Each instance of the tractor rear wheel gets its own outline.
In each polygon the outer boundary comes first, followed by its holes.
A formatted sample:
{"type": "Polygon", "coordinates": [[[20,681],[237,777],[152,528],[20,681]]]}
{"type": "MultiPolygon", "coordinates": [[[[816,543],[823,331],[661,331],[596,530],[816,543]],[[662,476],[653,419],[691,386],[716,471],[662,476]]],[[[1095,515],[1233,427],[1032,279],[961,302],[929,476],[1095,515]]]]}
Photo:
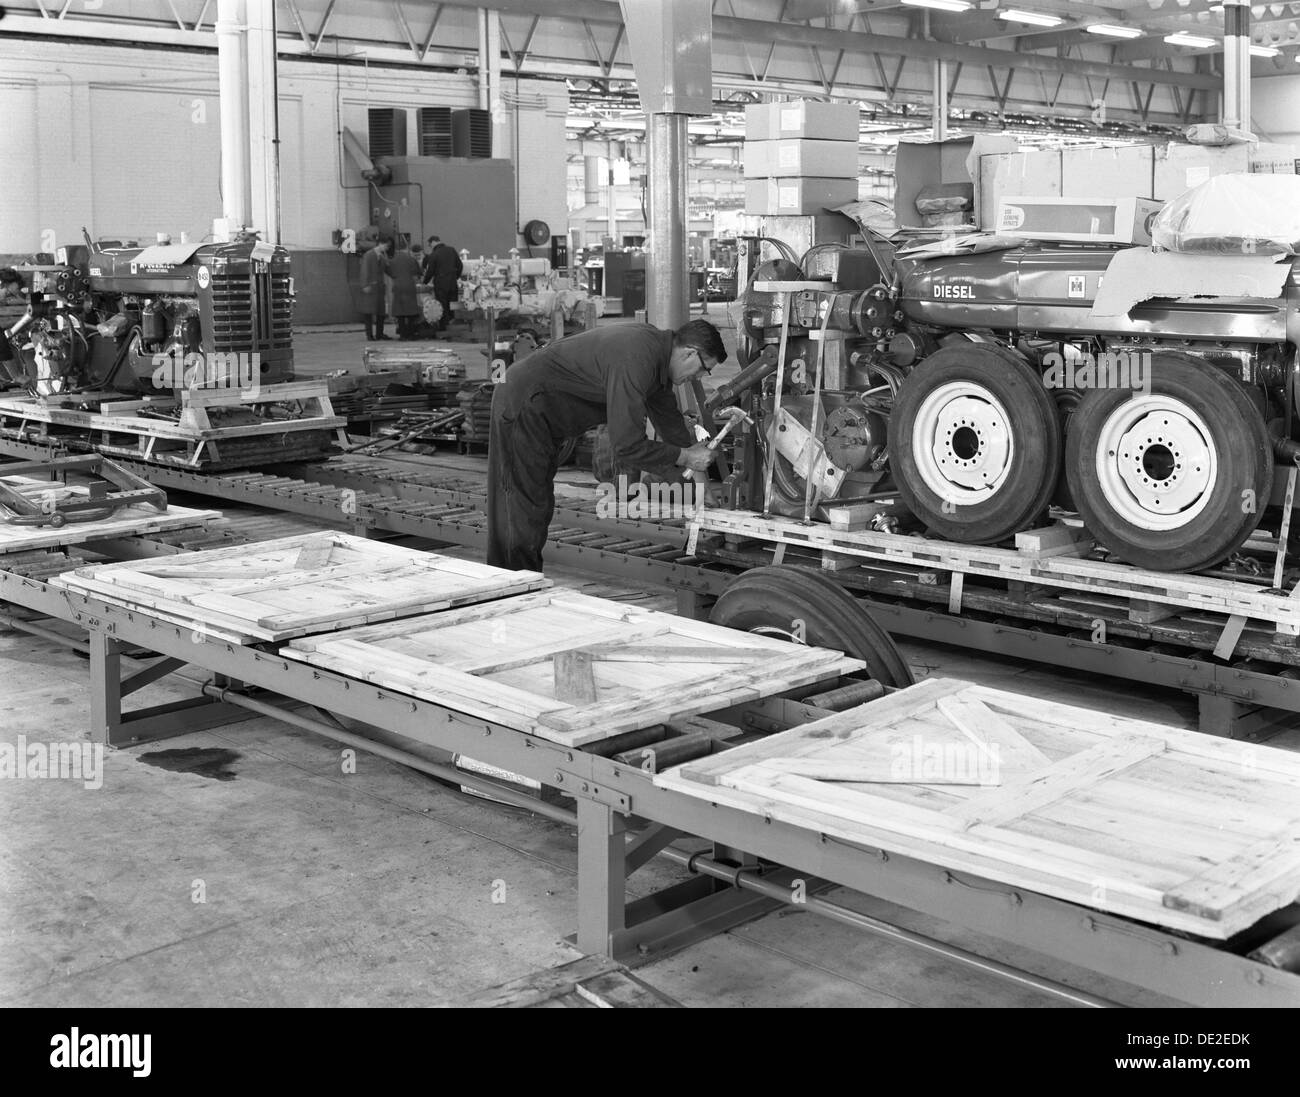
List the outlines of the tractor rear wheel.
{"type": "Polygon", "coordinates": [[[983,544],[999,542],[1032,525],[1045,512],[1059,476],[1063,437],[1058,413],[1039,376],[1023,360],[1009,350],[991,344],[969,343],[944,347],[923,361],[903,381],[890,421],[890,444],[893,478],[907,507],[934,533],[954,541],[983,544]]]}
{"type": "Polygon", "coordinates": [[[914,683],[910,668],[886,630],[875,621],[861,603],[844,589],[817,572],[799,566],[781,565],[755,568],[744,573],[721,593],[710,614],[710,623],[803,642],[811,646],[830,648],[864,661],[871,676],[887,686],[904,687],[914,683]]]}
{"type": "Polygon", "coordinates": [[[1082,400],[1070,425],[1065,466],[1071,493],[1088,528],[1110,550],[1132,565],[1159,571],[1194,571],[1218,563],[1241,545],[1258,525],[1272,489],[1273,453],[1264,420],[1240,383],[1218,368],[1189,355],[1170,352],[1153,355],[1146,391],[1121,388],[1092,390],[1082,400]]]}

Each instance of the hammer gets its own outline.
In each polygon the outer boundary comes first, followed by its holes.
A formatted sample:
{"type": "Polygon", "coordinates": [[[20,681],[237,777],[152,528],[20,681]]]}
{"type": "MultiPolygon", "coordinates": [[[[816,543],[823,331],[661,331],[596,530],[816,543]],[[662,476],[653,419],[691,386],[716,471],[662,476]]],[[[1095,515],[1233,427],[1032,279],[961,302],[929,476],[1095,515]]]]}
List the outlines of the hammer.
{"type": "MultiPolygon", "coordinates": [[[[715,420],[720,417],[726,417],[727,421],[713,438],[708,443],[708,450],[716,450],[726,435],[742,422],[754,423],[753,419],[738,406],[730,406],[719,409],[715,414],[715,420]]],[[[694,476],[694,470],[687,468],[684,473],[684,479],[691,480],[694,476]]]]}

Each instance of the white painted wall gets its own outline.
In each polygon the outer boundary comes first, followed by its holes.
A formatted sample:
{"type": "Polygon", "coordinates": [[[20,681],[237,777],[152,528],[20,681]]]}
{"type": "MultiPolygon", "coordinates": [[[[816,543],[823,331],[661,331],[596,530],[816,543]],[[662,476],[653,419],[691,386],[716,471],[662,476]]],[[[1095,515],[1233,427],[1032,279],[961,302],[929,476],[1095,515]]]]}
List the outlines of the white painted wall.
{"type": "MultiPolygon", "coordinates": [[[[83,224],[96,236],[152,240],[159,231],[202,239],[220,212],[220,133],[215,54],[60,43],[0,40],[0,142],[7,168],[0,192],[0,253],[48,250],[50,232],[56,245],[79,241],[83,224]]],[[[292,246],[328,247],[334,230],[368,223],[365,190],[345,190],[342,184],[361,184],[358,169],[342,151],[337,136],[340,124],[366,140],[368,107],[393,106],[408,109],[409,151],[415,154],[415,109],[421,106],[477,107],[477,82],[473,75],[282,60],[280,68],[281,162],[284,242],[292,246]]],[[[567,231],[564,124],[568,95],[562,82],[519,80],[508,79],[494,120],[521,181],[519,224],[538,217],[559,234],[567,231]],[[515,156],[516,103],[519,139],[515,156]]]]}
{"type": "Polygon", "coordinates": [[[1300,145],[1300,75],[1254,78],[1251,83],[1251,110],[1254,127],[1263,139],[1278,143],[1300,145]]]}

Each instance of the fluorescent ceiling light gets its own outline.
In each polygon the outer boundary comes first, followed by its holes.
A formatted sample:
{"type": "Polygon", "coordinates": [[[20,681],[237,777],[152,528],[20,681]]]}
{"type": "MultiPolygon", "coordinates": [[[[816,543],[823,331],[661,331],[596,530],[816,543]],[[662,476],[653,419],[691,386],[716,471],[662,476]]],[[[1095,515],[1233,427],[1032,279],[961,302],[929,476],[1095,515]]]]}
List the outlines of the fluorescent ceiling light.
{"type": "Polygon", "coordinates": [[[950,12],[962,12],[970,10],[974,4],[968,0],[901,0],[902,5],[935,9],[950,12]]]}
{"type": "Polygon", "coordinates": [[[1209,37],[1178,32],[1164,37],[1166,43],[1196,48],[1206,48],[1216,45],[1216,40],[1209,37]]]}
{"type": "Polygon", "coordinates": [[[1035,26],[1052,27],[1058,26],[1065,22],[1063,18],[1058,16],[1038,13],[1016,9],[1008,9],[997,12],[997,17],[1003,21],[1016,22],[1035,26]]]}
{"type": "Polygon", "coordinates": [[[1146,33],[1141,29],[1130,27],[1105,24],[1091,24],[1084,28],[1089,33],[1113,37],[1131,39],[1141,37],[1146,33]]]}
{"type": "Polygon", "coordinates": [[[1255,45],[1251,45],[1249,51],[1251,55],[1262,57],[1276,57],[1282,52],[1278,49],[1273,47],[1255,45]]]}

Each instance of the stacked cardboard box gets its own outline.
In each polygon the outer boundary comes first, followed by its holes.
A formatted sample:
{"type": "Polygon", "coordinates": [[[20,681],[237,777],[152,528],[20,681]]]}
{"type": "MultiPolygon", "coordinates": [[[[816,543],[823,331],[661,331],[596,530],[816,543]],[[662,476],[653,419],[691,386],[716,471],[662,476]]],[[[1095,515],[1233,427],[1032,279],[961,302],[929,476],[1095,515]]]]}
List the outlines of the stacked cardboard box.
{"type": "Polygon", "coordinates": [[[1017,151],[980,157],[979,224],[985,228],[994,228],[1002,199],[1009,196],[1139,198],[1167,201],[1204,182],[1224,174],[1272,172],[1297,173],[1297,151],[1293,146],[1261,143],[1214,146],[1171,143],[1161,146],[1139,145],[1108,148],[1079,148],[1054,151],[1017,151]]]}
{"type": "Polygon", "coordinates": [[[858,200],[858,139],[859,109],[852,104],[797,101],[750,105],[746,111],[746,140],[744,154],[747,213],[766,215],[813,215],[858,200]]]}

